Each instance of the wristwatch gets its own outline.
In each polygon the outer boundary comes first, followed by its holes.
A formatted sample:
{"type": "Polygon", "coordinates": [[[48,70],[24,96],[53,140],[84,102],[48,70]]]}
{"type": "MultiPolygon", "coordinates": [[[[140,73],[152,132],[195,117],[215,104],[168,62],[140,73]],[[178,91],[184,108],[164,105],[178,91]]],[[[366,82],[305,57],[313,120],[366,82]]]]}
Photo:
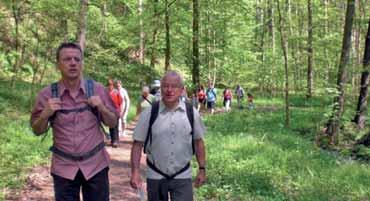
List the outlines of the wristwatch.
{"type": "Polygon", "coordinates": [[[205,166],[199,166],[199,170],[205,170],[206,169],[205,166]]]}

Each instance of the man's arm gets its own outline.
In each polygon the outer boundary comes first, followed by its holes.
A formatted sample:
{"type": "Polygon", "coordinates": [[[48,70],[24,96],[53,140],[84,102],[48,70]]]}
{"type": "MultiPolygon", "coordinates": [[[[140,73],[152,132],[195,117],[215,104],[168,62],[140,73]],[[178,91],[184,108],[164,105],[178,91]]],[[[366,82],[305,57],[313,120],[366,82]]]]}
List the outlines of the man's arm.
{"type": "Polygon", "coordinates": [[[194,141],[195,154],[196,156],[199,168],[197,176],[195,182],[195,187],[199,187],[205,183],[206,179],[206,154],[205,147],[203,139],[198,139],[194,141]]]}
{"type": "Polygon", "coordinates": [[[141,154],[143,147],[144,143],[135,140],[133,143],[133,145],[131,151],[131,178],[130,183],[132,187],[136,189],[141,187],[142,183],[140,175],[140,166],[141,154]]]}
{"type": "Polygon", "coordinates": [[[34,120],[31,125],[33,131],[36,135],[40,135],[46,132],[48,127],[48,123],[49,119],[55,112],[56,111],[61,109],[61,102],[59,98],[52,98],[48,100],[46,105],[44,109],[42,111],[39,117],[34,120]]]}

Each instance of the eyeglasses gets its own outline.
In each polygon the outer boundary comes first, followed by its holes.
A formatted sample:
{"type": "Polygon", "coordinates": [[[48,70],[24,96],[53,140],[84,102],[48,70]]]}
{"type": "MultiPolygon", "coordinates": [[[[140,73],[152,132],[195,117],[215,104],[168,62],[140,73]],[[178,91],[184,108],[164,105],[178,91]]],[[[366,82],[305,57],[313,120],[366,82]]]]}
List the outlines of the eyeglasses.
{"type": "Polygon", "coordinates": [[[165,89],[180,89],[183,87],[181,85],[177,84],[162,84],[162,88],[165,89]]]}

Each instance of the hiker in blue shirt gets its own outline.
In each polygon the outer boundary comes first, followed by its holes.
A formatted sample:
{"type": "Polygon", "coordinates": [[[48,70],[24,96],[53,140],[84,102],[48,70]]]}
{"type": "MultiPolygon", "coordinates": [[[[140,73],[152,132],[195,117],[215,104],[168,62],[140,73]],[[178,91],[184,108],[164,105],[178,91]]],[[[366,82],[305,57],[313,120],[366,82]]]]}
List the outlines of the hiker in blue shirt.
{"type": "Polygon", "coordinates": [[[217,95],[216,90],[212,84],[210,83],[209,82],[208,89],[206,91],[207,103],[207,107],[211,114],[215,113],[214,112],[215,105],[216,103],[217,95]]]}

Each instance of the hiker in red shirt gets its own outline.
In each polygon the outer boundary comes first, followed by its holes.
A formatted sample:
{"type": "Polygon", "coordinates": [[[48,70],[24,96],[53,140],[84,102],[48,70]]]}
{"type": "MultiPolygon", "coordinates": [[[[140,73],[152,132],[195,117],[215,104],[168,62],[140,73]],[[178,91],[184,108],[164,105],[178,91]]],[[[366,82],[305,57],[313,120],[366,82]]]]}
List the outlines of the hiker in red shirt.
{"type": "Polygon", "coordinates": [[[228,88],[226,88],[223,93],[224,97],[224,103],[223,101],[224,107],[226,112],[230,111],[230,109],[232,98],[232,93],[230,89],[228,88]]]}
{"type": "MultiPolygon", "coordinates": [[[[118,113],[120,113],[121,107],[121,106],[123,103],[123,99],[120,94],[118,90],[114,88],[114,81],[111,79],[109,79],[108,82],[108,90],[111,98],[118,113]]],[[[111,146],[115,149],[118,145],[119,140],[118,123],[115,127],[109,128],[109,130],[111,141],[111,146]]]]}
{"type": "Polygon", "coordinates": [[[203,108],[205,108],[206,102],[206,95],[204,89],[205,88],[201,85],[198,89],[198,95],[197,93],[198,98],[198,102],[199,102],[197,109],[199,111],[202,105],[203,108]]]}

